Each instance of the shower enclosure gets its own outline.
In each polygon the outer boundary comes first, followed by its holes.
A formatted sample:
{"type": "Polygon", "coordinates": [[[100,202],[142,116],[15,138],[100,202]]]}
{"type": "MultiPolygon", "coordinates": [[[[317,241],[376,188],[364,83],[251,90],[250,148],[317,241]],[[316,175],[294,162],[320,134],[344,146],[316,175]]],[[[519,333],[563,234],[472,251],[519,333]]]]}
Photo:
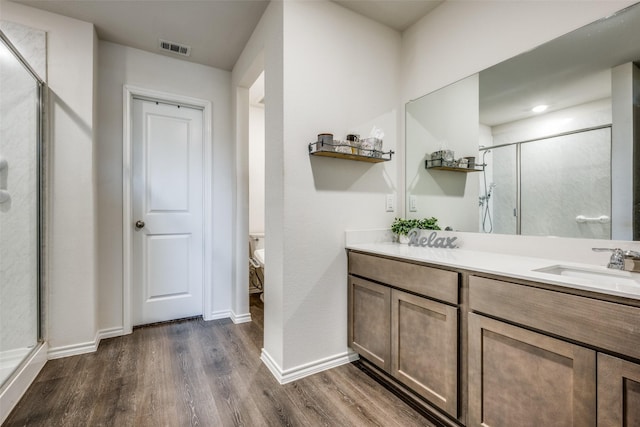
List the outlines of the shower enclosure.
{"type": "Polygon", "coordinates": [[[37,346],[41,339],[40,320],[41,316],[40,279],[41,224],[40,181],[41,173],[40,150],[42,138],[43,93],[45,85],[0,30],[0,389],[8,384],[16,370],[37,346]]]}
{"type": "Polygon", "coordinates": [[[607,239],[611,239],[611,126],[603,126],[595,128],[583,129],[554,136],[491,147],[482,147],[481,151],[485,164],[485,182],[481,179],[480,187],[481,231],[505,234],[513,234],[607,239]]]}

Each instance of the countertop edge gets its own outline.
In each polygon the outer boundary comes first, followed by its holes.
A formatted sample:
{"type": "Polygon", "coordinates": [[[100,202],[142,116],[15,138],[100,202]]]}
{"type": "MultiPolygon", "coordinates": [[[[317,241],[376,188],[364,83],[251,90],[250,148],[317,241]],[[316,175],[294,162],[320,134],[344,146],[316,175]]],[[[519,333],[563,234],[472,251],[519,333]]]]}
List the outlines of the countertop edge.
{"type": "Polygon", "coordinates": [[[389,242],[377,243],[346,244],[345,249],[417,262],[433,264],[455,269],[464,270],[539,283],[618,297],[640,301],[640,274],[636,273],[611,271],[604,266],[600,266],[547,259],[486,252],[461,249],[448,249],[415,247],[404,244],[389,242]],[[571,277],[559,276],[534,270],[545,268],[558,265],[579,268],[585,268],[605,274],[617,274],[633,280],[638,284],[637,292],[632,292],[622,289],[601,288],[589,280],[571,277]]]}

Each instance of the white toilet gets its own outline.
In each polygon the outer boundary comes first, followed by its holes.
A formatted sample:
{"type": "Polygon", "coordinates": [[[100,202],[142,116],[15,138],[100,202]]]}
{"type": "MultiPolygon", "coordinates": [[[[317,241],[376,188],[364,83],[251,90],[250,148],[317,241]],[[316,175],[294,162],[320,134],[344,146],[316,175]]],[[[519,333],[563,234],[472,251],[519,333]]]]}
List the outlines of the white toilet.
{"type": "Polygon", "coordinates": [[[254,258],[260,265],[260,267],[264,268],[264,265],[265,249],[263,248],[259,249],[256,249],[254,252],[254,258]]]}
{"type": "Polygon", "coordinates": [[[264,233],[250,233],[249,238],[249,251],[250,255],[249,260],[249,274],[250,272],[249,289],[250,293],[260,293],[260,299],[263,300],[264,272],[265,259],[264,238],[265,240],[264,233]]]}

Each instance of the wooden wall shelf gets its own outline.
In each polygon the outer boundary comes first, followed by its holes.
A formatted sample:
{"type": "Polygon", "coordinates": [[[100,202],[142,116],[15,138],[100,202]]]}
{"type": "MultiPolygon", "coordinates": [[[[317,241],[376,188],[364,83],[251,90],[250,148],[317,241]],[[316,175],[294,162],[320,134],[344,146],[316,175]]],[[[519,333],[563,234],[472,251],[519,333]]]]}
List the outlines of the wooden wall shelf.
{"type": "Polygon", "coordinates": [[[465,168],[450,166],[434,166],[429,163],[434,161],[432,160],[425,160],[425,168],[428,170],[441,170],[454,172],[465,173],[478,172],[482,172],[485,168],[465,168]]]}
{"type": "Polygon", "coordinates": [[[456,172],[465,173],[478,172],[482,172],[483,170],[484,169],[468,168],[449,167],[447,166],[438,166],[434,167],[428,167],[425,169],[432,170],[442,170],[456,172]]]}
{"type": "MultiPolygon", "coordinates": [[[[364,154],[344,153],[336,151],[322,150],[318,150],[318,142],[309,143],[309,154],[313,156],[328,157],[372,163],[378,163],[388,161],[390,161],[395,153],[392,151],[385,152],[376,150],[369,150],[348,146],[355,149],[356,153],[362,153],[364,154]]],[[[324,144],[333,149],[340,147],[345,147],[345,145],[336,145],[324,144]]]]}

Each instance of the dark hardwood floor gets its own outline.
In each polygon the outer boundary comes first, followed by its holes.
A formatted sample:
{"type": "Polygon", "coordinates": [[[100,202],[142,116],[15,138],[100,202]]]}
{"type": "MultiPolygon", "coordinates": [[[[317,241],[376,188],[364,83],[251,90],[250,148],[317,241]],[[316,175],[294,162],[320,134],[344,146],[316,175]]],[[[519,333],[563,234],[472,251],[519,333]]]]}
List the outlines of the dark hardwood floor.
{"type": "Polygon", "coordinates": [[[103,340],[95,353],[49,361],[3,426],[301,426],[432,426],[429,421],[352,364],[345,365],[284,385],[279,384],[260,360],[263,331],[263,305],[255,294],[251,299],[252,322],[236,325],[228,320],[204,322],[201,318],[138,328],[131,335],[103,340]]]}

